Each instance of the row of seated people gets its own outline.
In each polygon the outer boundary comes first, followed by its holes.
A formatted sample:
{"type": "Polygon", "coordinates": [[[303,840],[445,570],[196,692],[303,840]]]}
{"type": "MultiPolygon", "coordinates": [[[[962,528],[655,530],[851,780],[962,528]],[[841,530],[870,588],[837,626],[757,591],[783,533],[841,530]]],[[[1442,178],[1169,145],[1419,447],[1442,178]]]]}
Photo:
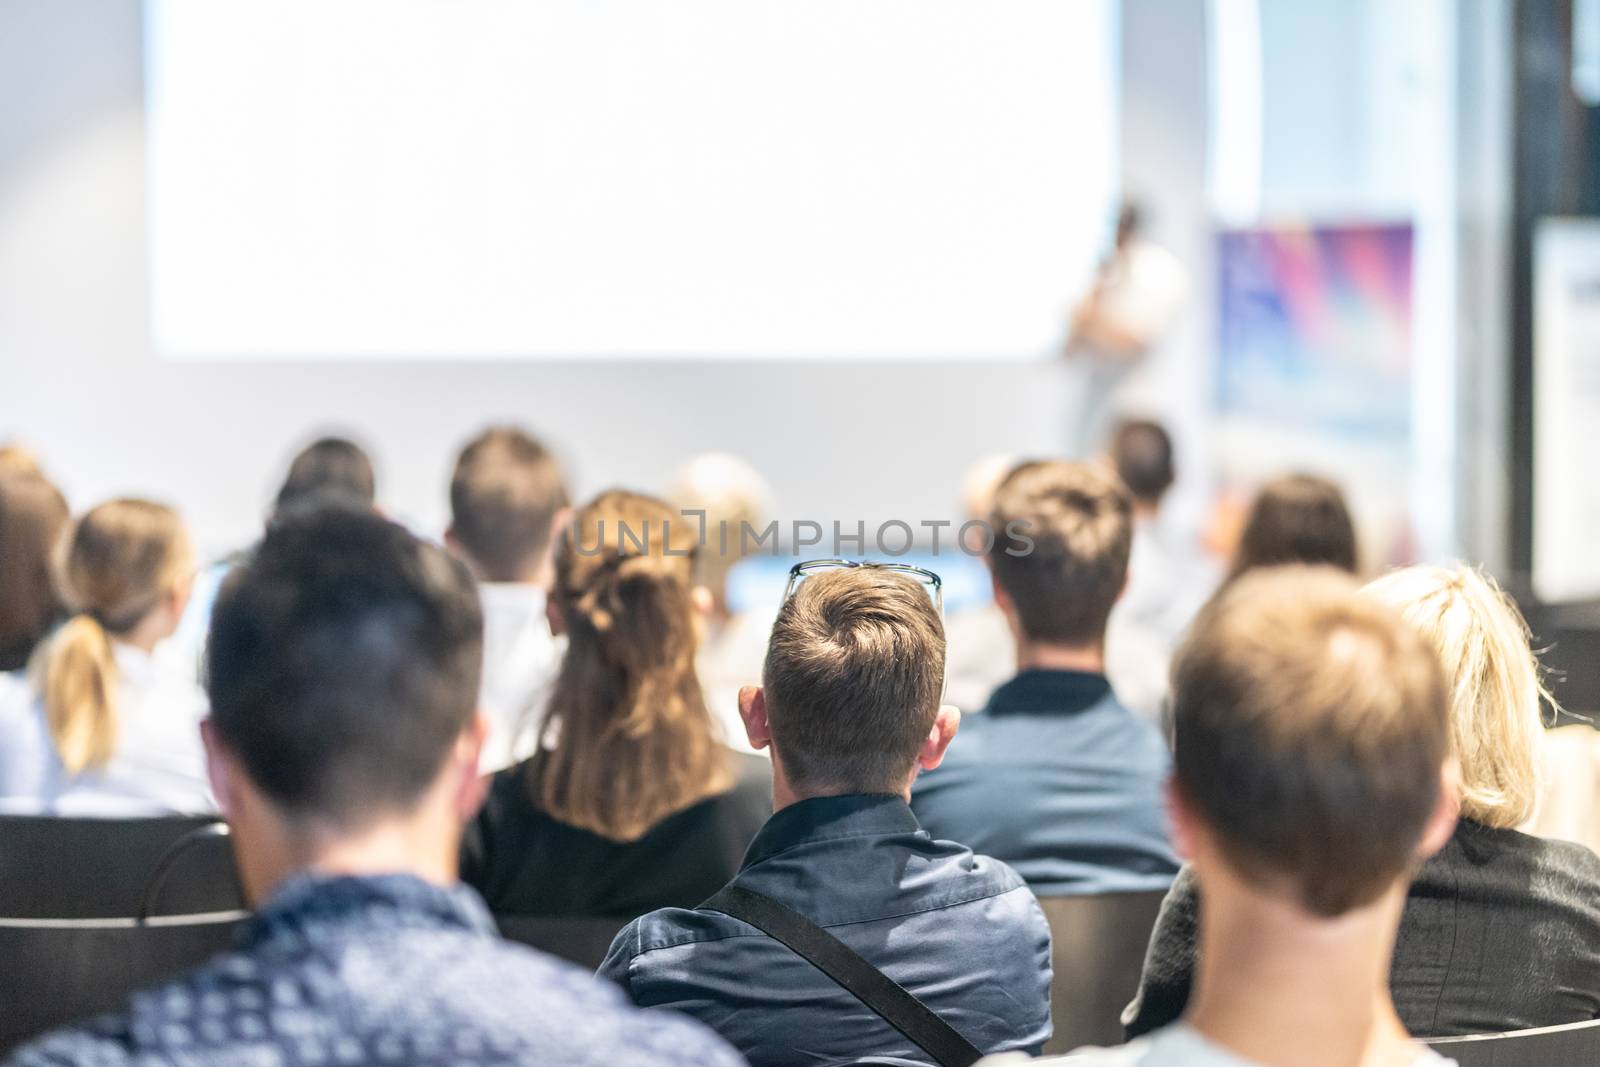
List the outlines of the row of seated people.
{"type": "MultiPolygon", "coordinates": [[[[1129,495],[1107,475],[1083,466],[1049,461],[1018,466],[994,493],[995,529],[1030,524],[1030,552],[992,552],[997,602],[1017,638],[1018,673],[950,746],[960,715],[938,705],[944,658],[942,621],[924,589],[909,597],[895,574],[821,576],[802,582],[775,624],[759,686],[739,694],[748,744],[779,754],[770,769],[719,746],[695,678],[696,614],[693,554],[670,553],[661,533],[640,543],[615,536],[619,525],[664,531],[675,510],[637,494],[609,492],[582,509],[556,548],[549,612],[567,642],[547,720],[532,758],[497,775],[461,849],[463,872],[497,910],[638,914],[666,904],[692,909],[732,878],[830,927],[882,970],[901,977],[983,1051],[1037,1050],[1048,1033],[1048,934],[1013,868],[1038,895],[1166,886],[1178,868],[1161,807],[1169,757],[1154,727],[1120,706],[1104,678],[1100,644],[1126,574],[1135,528],[1129,495]],[[958,975],[935,966],[945,956],[967,968],[958,975]]],[[[1446,791],[1464,818],[1441,852],[1425,864],[1405,908],[1392,977],[1402,1022],[1417,1034],[1468,1033],[1596,1016],[1595,896],[1600,864],[1589,852],[1516,834],[1532,804],[1540,687],[1525,628],[1509,603],[1473,570],[1401,572],[1374,584],[1363,598],[1389,604],[1444,662],[1459,783],[1446,791]]],[[[820,1012],[760,1012],[818,976],[772,941],[753,949],[740,920],[703,909],[646,916],[623,932],[602,969],[640,1003],[696,1013],[757,1064],[884,1054],[929,1062],[870,1011],[824,980],[813,995],[820,1012]]],[[[184,549],[175,517],[148,505],[112,505],[114,521],[80,521],[71,542],[85,588],[146,567],[168,576],[132,628],[156,634],[179,625],[184,549]]],[[[1132,1029],[1149,1029],[1181,1014],[1207,933],[1197,922],[1201,863],[1175,885],[1155,938],[1132,1029]]],[[[300,797],[299,744],[323,746],[310,721],[288,739],[276,737],[260,773],[300,797]]],[[[381,583],[364,574],[342,604],[379,611],[381,583]]],[[[241,837],[241,866],[253,898],[278,900],[273,874],[252,876],[241,837]]],[[[385,795],[377,765],[346,800],[365,804],[385,795]]],[[[363,642],[335,640],[348,674],[370,660],[363,642]]],[[[221,728],[216,631],[210,655],[212,732],[221,728]]],[[[338,537],[321,528],[298,548],[337,555],[338,537]]],[[[332,558],[303,563],[330,580],[341,574],[332,558]]],[[[120,727],[136,723],[121,701],[105,705],[120,727]]],[[[44,714],[43,742],[67,753],[44,714]]],[[[219,785],[216,797],[237,828],[240,821],[219,785]]],[[[230,581],[247,585],[255,553],[230,581]]],[[[1181,688],[1172,710],[1183,738],[1181,688]]],[[[338,709],[335,684],[319,708],[338,709]]]]}

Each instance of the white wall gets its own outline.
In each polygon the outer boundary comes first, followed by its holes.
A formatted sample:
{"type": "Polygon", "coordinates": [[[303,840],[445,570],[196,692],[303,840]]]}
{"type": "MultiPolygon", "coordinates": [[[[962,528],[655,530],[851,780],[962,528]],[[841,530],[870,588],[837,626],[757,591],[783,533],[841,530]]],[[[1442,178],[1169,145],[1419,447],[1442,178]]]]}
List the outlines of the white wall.
{"type": "Polygon", "coordinates": [[[783,519],[936,520],[953,514],[961,470],[977,457],[998,451],[1039,453],[1056,447],[1066,386],[1058,366],[1014,361],[861,364],[817,363],[332,363],[192,364],[157,361],[148,344],[140,5],[132,0],[0,0],[0,229],[0,440],[19,438],[37,449],[78,508],[111,494],[135,492],[170,500],[184,509],[206,550],[221,551],[250,539],[290,451],[313,431],[329,426],[352,428],[376,448],[384,500],[396,511],[433,528],[443,521],[445,480],[455,446],[487,420],[512,418],[529,424],[564,451],[581,494],[615,483],[658,488],[678,463],[700,449],[740,451],[769,474],[783,519]]]}

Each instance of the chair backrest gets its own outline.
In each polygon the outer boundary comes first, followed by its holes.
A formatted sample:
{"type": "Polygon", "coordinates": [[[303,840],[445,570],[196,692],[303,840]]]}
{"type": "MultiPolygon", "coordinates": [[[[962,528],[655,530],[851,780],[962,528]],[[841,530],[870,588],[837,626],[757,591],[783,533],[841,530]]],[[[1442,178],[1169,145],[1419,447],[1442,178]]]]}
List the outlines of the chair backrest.
{"type": "Polygon", "coordinates": [[[233,913],[155,918],[144,924],[132,919],[0,919],[0,1005],[0,1055],[24,1041],[54,1027],[116,1008],[133,991],[187,970],[228,947],[243,913],[233,913]]]}
{"type": "Polygon", "coordinates": [[[1600,1020],[1495,1034],[1433,1039],[1427,1041],[1430,1047],[1463,1067],[1593,1067],[1600,1062],[1600,1020]]]}
{"type": "Polygon", "coordinates": [[[1063,1053],[1085,1045],[1116,1045],[1124,1042],[1120,1014],[1136,992],[1149,940],[1165,891],[1040,898],[1040,902],[1051,930],[1053,979],[1052,992],[1053,1039],[1044,1047],[1047,1054],[1063,1053]]]}
{"type": "MultiPolygon", "coordinates": [[[[91,818],[0,815],[0,918],[127,918],[137,915],[156,867],[177,841],[217,822],[208,817],[91,818]]],[[[233,910],[243,905],[230,844],[226,838],[200,835],[178,855],[170,858],[171,869],[159,894],[151,902],[151,914],[189,914],[233,910]]]]}
{"type": "Polygon", "coordinates": [[[595,970],[604,959],[615,937],[628,922],[630,918],[573,916],[530,916],[496,915],[495,920],[503,937],[532,947],[590,970],[595,970]]]}

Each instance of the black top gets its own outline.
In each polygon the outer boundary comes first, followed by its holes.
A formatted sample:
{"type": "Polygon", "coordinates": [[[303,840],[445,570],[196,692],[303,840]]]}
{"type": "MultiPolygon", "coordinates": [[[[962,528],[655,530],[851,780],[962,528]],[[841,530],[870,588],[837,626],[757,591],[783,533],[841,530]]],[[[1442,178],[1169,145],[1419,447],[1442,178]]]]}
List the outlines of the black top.
{"type": "MultiPolygon", "coordinates": [[[[1496,1032],[1570,1023],[1600,1018],[1600,857],[1581,845],[1538,838],[1462,820],[1447,845],[1422,866],[1408,896],[1398,934],[1390,978],[1396,1008],[1408,1031],[1420,1037],[1437,1037],[1496,1032]]],[[[1189,867],[1184,867],[1163,904],[1148,951],[1138,994],[1123,1016],[1130,1037],[1147,1033],[1176,1020],[1186,1007],[1194,968],[1199,918],[1197,886],[1189,867]]]]}
{"type": "Polygon", "coordinates": [[[461,879],[484,897],[493,913],[505,915],[557,915],[632,918],[663,907],[694,907],[722,888],[738,870],[747,847],[772,812],[770,762],[757,756],[730,753],[735,779],[734,788],[667,817],[637,840],[621,843],[557,820],[537,807],[529,790],[526,763],[497,773],[482,811],[467,829],[463,845],[461,879]]]}

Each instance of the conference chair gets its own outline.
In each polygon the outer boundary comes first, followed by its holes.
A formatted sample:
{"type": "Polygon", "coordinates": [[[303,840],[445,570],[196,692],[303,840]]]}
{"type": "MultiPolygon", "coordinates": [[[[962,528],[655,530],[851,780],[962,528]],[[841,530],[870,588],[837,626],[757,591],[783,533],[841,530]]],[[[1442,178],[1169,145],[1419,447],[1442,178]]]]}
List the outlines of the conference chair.
{"type": "Polygon", "coordinates": [[[535,948],[589,970],[595,970],[604,959],[615,937],[631,919],[614,917],[497,915],[493,916],[503,938],[535,948]]]}
{"type": "Polygon", "coordinates": [[[246,917],[241,911],[216,914],[157,917],[144,921],[134,918],[39,919],[0,918],[0,961],[0,1054],[49,1029],[115,1008],[133,991],[190,969],[230,946],[236,926],[246,917]]]}
{"type": "Polygon", "coordinates": [[[221,825],[212,817],[90,818],[0,815],[0,917],[65,919],[128,918],[142,914],[190,914],[231,910],[244,906],[229,842],[213,828],[221,825]],[[167,867],[158,893],[147,900],[151,880],[163,863],[167,867]]]}
{"type": "Polygon", "coordinates": [[[1440,1054],[1457,1062],[1460,1067],[1593,1067],[1600,1062],[1600,1020],[1493,1034],[1431,1039],[1426,1043],[1440,1054]]]}
{"type": "Polygon", "coordinates": [[[1137,990],[1147,947],[1165,891],[1040,898],[1040,903],[1051,930],[1053,982],[1051,1002],[1054,1033],[1044,1050],[1046,1054],[1064,1053],[1085,1045],[1115,1046],[1124,1041],[1120,1015],[1137,990]]]}

